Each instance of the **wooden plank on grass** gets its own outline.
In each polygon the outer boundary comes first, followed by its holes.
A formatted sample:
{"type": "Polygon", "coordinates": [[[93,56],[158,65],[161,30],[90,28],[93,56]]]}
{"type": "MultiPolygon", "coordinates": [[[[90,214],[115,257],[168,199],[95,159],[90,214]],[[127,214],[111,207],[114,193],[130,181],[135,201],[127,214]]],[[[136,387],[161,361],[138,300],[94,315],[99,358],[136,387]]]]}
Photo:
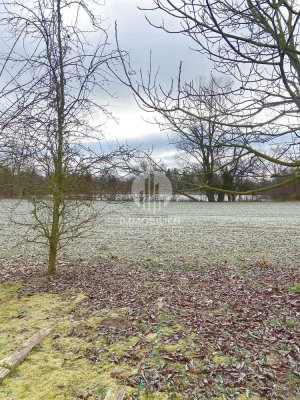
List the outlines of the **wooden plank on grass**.
{"type": "Polygon", "coordinates": [[[125,396],[125,389],[123,389],[123,388],[117,391],[117,393],[116,394],[113,388],[110,388],[108,391],[104,400],[123,400],[125,396]]]}
{"type": "Polygon", "coordinates": [[[120,389],[117,395],[116,400],[123,400],[125,396],[125,389],[120,389]]]}
{"type": "Polygon", "coordinates": [[[42,340],[44,338],[50,333],[52,329],[50,328],[43,328],[36,334],[29,339],[16,351],[13,354],[1,361],[0,360],[0,365],[6,368],[12,368],[20,363],[26,358],[33,348],[39,344],[42,340]]]}
{"type": "Polygon", "coordinates": [[[8,375],[10,374],[10,370],[5,368],[3,368],[1,369],[0,367],[0,384],[4,378],[8,375]]]}
{"type": "Polygon", "coordinates": [[[104,400],[112,400],[112,396],[114,392],[113,388],[110,388],[107,393],[104,400]]]}

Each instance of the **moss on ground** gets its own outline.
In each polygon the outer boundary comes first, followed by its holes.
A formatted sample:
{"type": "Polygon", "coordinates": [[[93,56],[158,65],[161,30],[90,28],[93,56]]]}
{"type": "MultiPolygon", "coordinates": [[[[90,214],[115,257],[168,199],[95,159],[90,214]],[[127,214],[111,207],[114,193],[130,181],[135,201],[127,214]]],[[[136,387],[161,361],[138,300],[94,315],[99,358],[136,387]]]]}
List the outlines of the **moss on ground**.
{"type": "MultiPolygon", "coordinates": [[[[45,294],[38,294],[20,297],[18,291],[21,285],[15,284],[0,285],[0,360],[6,357],[20,346],[23,342],[34,334],[43,326],[53,326],[53,332],[37,347],[32,351],[25,361],[12,370],[11,374],[0,386],[0,399],[6,399],[17,400],[21,399],[40,400],[41,398],[49,400],[71,399],[78,398],[86,393],[90,393],[89,399],[98,398],[105,393],[110,386],[120,386],[117,377],[134,373],[131,367],[121,362],[118,366],[118,374],[116,374],[115,365],[106,358],[96,363],[92,363],[84,354],[94,347],[100,347],[103,343],[103,338],[93,335],[93,330],[101,320],[109,315],[108,310],[93,314],[81,324],[74,321],[70,318],[72,308],[79,307],[82,296],[75,297],[69,293],[64,296],[45,294]],[[77,329],[79,333],[76,337],[70,334],[72,329],[77,329]]],[[[123,349],[134,342],[134,338],[123,342],[114,344],[115,350],[123,349]]],[[[133,388],[128,388],[129,393],[133,388]]]]}
{"type": "Polygon", "coordinates": [[[19,284],[6,284],[0,286],[0,360],[8,355],[22,344],[27,339],[35,333],[43,326],[48,326],[52,324],[66,324],[67,322],[63,316],[65,303],[57,296],[46,294],[42,294],[31,296],[25,296],[21,298],[18,293],[20,286],[19,284]]]}
{"type": "Polygon", "coordinates": [[[228,364],[228,357],[221,355],[217,355],[212,358],[212,361],[217,364],[224,365],[228,364]]]}

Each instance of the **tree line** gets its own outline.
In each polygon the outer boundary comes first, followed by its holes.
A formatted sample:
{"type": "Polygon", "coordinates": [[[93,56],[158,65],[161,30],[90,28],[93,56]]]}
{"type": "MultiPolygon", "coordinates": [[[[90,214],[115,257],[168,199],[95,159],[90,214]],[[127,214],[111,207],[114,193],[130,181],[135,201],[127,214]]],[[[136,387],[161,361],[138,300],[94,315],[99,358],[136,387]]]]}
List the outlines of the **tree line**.
{"type": "MultiPolygon", "coordinates": [[[[235,175],[234,172],[226,169],[219,174],[211,177],[214,183],[219,187],[224,189],[225,193],[203,190],[196,190],[201,183],[204,172],[195,170],[175,168],[166,168],[165,173],[172,183],[174,198],[175,200],[177,195],[181,195],[182,201],[186,196],[186,200],[216,202],[244,200],[251,201],[269,200],[278,201],[300,201],[300,183],[296,182],[283,186],[255,196],[242,196],[229,194],[230,192],[244,191],[263,188],[267,185],[275,185],[280,182],[283,178],[278,177],[272,178],[270,182],[266,179],[256,180],[235,175]],[[199,200],[199,195],[204,196],[199,200]]],[[[131,188],[136,175],[123,176],[113,171],[108,171],[97,174],[87,171],[85,173],[75,174],[66,176],[67,187],[70,188],[65,192],[69,199],[116,201],[121,201],[130,200],[131,188]]],[[[10,166],[0,166],[0,198],[5,199],[21,199],[44,198],[51,195],[49,188],[51,176],[44,176],[37,172],[34,167],[21,167],[17,168],[10,166]]]]}

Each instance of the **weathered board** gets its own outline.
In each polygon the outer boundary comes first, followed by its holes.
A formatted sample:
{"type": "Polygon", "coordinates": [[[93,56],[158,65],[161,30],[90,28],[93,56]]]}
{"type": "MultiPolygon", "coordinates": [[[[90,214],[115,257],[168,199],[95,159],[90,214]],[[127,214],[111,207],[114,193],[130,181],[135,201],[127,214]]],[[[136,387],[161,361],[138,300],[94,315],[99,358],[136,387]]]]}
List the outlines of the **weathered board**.
{"type": "Polygon", "coordinates": [[[117,395],[116,400],[123,400],[123,399],[125,396],[125,389],[120,389],[117,395]]]}
{"type": "Polygon", "coordinates": [[[5,368],[1,368],[3,369],[0,369],[0,382],[2,382],[2,381],[6,376],[10,374],[10,370],[5,368]]]}
{"type": "Polygon", "coordinates": [[[37,334],[33,336],[25,342],[24,343],[21,348],[14,352],[13,354],[1,361],[0,360],[0,365],[6,368],[12,368],[24,360],[34,347],[38,345],[44,337],[45,337],[51,332],[51,328],[42,328],[37,334]]]}
{"type": "Polygon", "coordinates": [[[125,389],[116,389],[110,388],[108,391],[104,400],[123,400],[125,396],[125,389]]]}

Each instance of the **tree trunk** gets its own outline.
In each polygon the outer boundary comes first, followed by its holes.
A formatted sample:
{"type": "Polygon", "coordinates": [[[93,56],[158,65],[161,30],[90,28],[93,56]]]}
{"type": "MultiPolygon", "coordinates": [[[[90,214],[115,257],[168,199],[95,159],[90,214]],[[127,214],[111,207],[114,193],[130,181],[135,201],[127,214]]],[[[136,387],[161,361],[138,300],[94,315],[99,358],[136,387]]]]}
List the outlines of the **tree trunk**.
{"type": "Polygon", "coordinates": [[[60,237],[60,208],[64,200],[63,196],[64,192],[63,160],[64,121],[65,103],[65,88],[64,61],[63,57],[64,51],[62,45],[62,25],[61,0],[56,0],[57,14],[57,40],[58,52],[59,72],[58,76],[54,73],[54,79],[56,86],[57,123],[57,150],[55,156],[53,157],[54,161],[54,168],[55,172],[53,178],[53,198],[52,221],[51,231],[49,241],[49,258],[48,271],[49,275],[54,275],[56,272],[56,261],[60,237]]]}
{"type": "Polygon", "coordinates": [[[217,198],[217,202],[224,202],[225,194],[223,193],[219,193],[217,198]]]}
{"type": "Polygon", "coordinates": [[[209,202],[215,202],[215,197],[213,192],[209,191],[207,191],[206,194],[208,201],[209,202]]]}
{"type": "Polygon", "coordinates": [[[57,250],[57,246],[50,244],[49,254],[48,269],[48,275],[53,276],[56,274],[56,264],[57,250]]]}
{"type": "Polygon", "coordinates": [[[49,240],[49,251],[48,274],[51,275],[55,275],[56,273],[56,261],[58,249],[59,237],[59,218],[61,199],[60,201],[60,196],[57,196],[53,201],[53,208],[52,221],[51,232],[49,240]]]}

